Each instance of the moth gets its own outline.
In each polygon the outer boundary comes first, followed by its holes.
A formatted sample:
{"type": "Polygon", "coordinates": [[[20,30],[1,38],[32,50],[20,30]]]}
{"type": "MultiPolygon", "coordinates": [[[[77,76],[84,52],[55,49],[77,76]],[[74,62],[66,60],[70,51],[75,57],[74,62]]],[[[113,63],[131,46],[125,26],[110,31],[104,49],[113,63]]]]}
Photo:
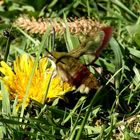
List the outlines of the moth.
{"type": "Polygon", "coordinates": [[[99,88],[99,84],[98,81],[94,75],[89,70],[86,64],[82,64],[79,59],[82,55],[93,56],[93,58],[91,62],[87,65],[91,65],[95,62],[101,53],[102,51],[107,45],[112,35],[112,28],[110,27],[103,27],[100,32],[90,37],[89,37],[76,48],[69,52],[59,52],[55,51],[51,52],[53,62],[55,63],[57,73],[63,81],[67,82],[76,87],[78,91],[79,91],[82,93],[87,93],[92,89],[97,89],[99,88]]]}

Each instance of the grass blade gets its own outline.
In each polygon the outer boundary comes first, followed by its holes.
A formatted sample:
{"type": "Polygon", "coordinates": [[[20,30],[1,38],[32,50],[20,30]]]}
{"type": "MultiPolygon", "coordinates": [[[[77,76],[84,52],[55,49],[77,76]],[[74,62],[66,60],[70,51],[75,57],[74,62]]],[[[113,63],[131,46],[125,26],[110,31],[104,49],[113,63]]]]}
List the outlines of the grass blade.
{"type": "Polygon", "coordinates": [[[116,40],[113,38],[110,40],[110,45],[115,55],[115,62],[114,62],[116,67],[115,68],[116,73],[118,71],[120,72],[115,76],[115,81],[116,93],[120,92],[119,91],[120,83],[121,83],[121,79],[122,71],[119,71],[122,67],[122,55],[120,47],[116,40]]]}
{"type": "Polygon", "coordinates": [[[9,94],[5,87],[3,82],[1,80],[1,86],[2,100],[2,110],[3,114],[8,115],[12,114],[11,113],[10,107],[10,103],[9,94]]]}
{"type": "Polygon", "coordinates": [[[75,140],[80,140],[81,135],[85,125],[88,119],[89,115],[96,100],[96,99],[103,89],[103,87],[100,87],[92,99],[90,103],[87,111],[81,125],[76,137],[75,140]]]}

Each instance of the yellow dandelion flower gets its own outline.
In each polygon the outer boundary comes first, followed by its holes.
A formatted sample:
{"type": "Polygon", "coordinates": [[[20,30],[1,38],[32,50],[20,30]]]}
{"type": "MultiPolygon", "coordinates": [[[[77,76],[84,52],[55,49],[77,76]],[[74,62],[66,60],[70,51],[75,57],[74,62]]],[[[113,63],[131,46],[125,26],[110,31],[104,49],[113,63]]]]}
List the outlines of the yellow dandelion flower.
{"type": "MultiPolygon", "coordinates": [[[[13,70],[3,61],[0,62],[1,67],[0,68],[0,72],[5,76],[1,77],[0,78],[3,82],[4,80],[4,85],[6,86],[8,91],[9,91],[10,95],[11,98],[14,99],[17,97],[18,97],[18,102],[21,103],[22,103],[26,90],[27,85],[31,74],[34,62],[34,58],[32,57],[30,57],[24,54],[24,55],[18,57],[14,62],[13,70]]],[[[29,89],[28,96],[26,102],[27,105],[31,99],[35,100],[41,103],[43,103],[44,96],[46,95],[46,88],[48,85],[50,78],[52,74],[53,70],[52,68],[47,68],[48,63],[48,59],[47,58],[43,58],[38,61],[38,66],[36,69],[29,89]]],[[[74,90],[74,87],[70,86],[68,83],[64,82],[62,86],[62,84],[58,76],[53,76],[50,83],[47,95],[48,96],[44,98],[48,98],[50,100],[57,97],[63,97],[63,96],[66,92],[74,90]]]]}

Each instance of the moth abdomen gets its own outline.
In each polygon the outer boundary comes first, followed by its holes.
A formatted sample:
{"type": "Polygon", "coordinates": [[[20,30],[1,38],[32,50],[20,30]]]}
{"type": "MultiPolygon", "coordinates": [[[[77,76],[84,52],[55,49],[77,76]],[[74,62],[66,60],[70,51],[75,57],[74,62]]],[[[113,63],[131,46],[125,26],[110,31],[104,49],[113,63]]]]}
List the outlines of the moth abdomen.
{"type": "Polygon", "coordinates": [[[86,66],[82,65],[81,64],[75,73],[74,72],[73,78],[71,82],[71,84],[75,85],[78,91],[80,91],[82,93],[87,93],[92,89],[97,89],[99,88],[99,84],[97,80],[94,76],[88,69],[86,66]]]}
{"type": "Polygon", "coordinates": [[[88,77],[90,73],[86,66],[82,65],[81,67],[79,66],[77,70],[77,72],[76,70],[73,76],[73,83],[71,83],[77,87],[79,87],[81,85],[83,78],[88,77]]]}

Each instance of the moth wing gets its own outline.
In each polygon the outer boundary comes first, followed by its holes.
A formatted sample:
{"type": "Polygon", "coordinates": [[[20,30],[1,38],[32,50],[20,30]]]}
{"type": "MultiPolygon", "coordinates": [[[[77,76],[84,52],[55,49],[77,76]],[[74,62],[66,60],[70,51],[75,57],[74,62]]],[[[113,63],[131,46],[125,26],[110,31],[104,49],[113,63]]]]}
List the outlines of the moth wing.
{"type": "Polygon", "coordinates": [[[107,45],[109,41],[112,36],[113,29],[111,28],[113,27],[105,27],[103,28],[102,29],[103,34],[104,32],[104,37],[103,37],[99,47],[96,49],[96,50],[95,54],[98,58],[99,56],[102,51],[107,45]]]}
{"type": "Polygon", "coordinates": [[[72,80],[72,78],[68,71],[64,68],[66,67],[62,67],[64,66],[58,63],[56,69],[59,76],[61,77],[62,81],[68,82],[72,80]]]}
{"type": "Polygon", "coordinates": [[[95,55],[96,59],[97,59],[102,51],[107,45],[107,44],[109,41],[112,35],[112,27],[105,27],[101,29],[101,31],[90,37],[89,37],[83,42],[79,45],[80,46],[70,52],[69,55],[70,55],[75,58],[78,58],[83,55],[95,55]]]}
{"type": "Polygon", "coordinates": [[[70,55],[75,58],[78,58],[83,55],[90,54],[94,55],[98,47],[100,46],[105,34],[103,33],[105,32],[101,31],[95,35],[91,37],[89,37],[76,48],[74,49],[70,52],[69,51],[69,55],[70,55]]]}

